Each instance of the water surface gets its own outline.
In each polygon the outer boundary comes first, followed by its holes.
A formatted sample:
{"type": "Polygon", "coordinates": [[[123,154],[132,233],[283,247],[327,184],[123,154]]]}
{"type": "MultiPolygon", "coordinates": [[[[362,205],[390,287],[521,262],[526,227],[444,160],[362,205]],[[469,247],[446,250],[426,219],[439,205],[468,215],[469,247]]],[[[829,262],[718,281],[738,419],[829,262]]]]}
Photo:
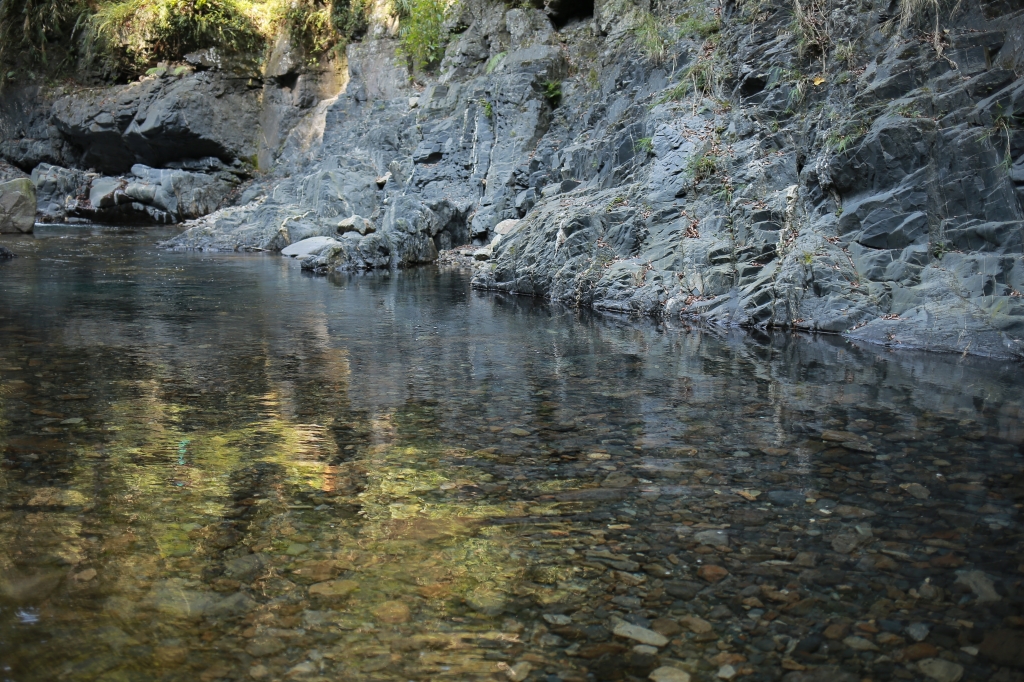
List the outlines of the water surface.
{"type": "Polygon", "coordinates": [[[22,256],[0,270],[0,680],[500,680],[642,679],[662,666],[691,672],[695,679],[777,679],[787,671],[835,665],[860,679],[926,679],[929,660],[964,668],[964,679],[987,679],[1001,664],[992,637],[1016,636],[1021,603],[1022,397],[1020,365],[856,346],[837,338],[709,332],[592,315],[471,291],[468,273],[430,269],[312,279],[279,255],[162,253],[159,232],[78,229],[3,240],[22,256]]]}

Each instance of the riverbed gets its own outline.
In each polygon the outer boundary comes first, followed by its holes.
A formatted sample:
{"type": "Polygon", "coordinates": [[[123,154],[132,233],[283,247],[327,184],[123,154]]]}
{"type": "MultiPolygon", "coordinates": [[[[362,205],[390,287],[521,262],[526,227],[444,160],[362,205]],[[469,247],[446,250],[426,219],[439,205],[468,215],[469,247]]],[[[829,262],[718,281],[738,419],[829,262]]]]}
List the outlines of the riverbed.
{"type": "Polygon", "coordinates": [[[0,266],[0,680],[613,680],[800,679],[823,667],[834,681],[870,679],[987,679],[1001,668],[1023,665],[1020,507],[1024,498],[1021,364],[852,344],[840,337],[739,332],[596,315],[526,299],[472,291],[466,270],[429,268],[314,278],[280,255],[166,252],[156,246],[170,232],[78,227],[0,241],[21,256],[0,266]]]}

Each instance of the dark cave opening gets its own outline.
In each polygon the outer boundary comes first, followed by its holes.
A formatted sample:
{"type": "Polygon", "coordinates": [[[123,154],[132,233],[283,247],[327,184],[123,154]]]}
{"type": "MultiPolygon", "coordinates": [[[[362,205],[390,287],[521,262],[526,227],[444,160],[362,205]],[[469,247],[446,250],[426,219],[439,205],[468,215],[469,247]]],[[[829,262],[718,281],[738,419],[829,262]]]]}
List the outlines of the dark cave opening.
{"type": "Polygon", "coordinates": [[[554,0],[545,4],[545,8],[557,30],[561,30],[571,22],[586,19],[594,15],[594,0],[554,0]]]}

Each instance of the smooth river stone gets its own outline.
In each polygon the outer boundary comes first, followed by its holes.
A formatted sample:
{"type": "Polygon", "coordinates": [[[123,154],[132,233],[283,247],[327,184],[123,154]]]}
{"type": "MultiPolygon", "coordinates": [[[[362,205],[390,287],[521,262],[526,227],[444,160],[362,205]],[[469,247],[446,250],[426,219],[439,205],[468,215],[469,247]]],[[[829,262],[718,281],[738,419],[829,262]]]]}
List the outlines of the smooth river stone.
{"type": "Polygon", "coordinates": [[[652,630],[624,622],[619,622],[614,628],[613,633],[618,636],[634,640],[643,644],[647,644],[652,646],[661,647],[667,644],[669,640],[664,636],[652,630]]]}

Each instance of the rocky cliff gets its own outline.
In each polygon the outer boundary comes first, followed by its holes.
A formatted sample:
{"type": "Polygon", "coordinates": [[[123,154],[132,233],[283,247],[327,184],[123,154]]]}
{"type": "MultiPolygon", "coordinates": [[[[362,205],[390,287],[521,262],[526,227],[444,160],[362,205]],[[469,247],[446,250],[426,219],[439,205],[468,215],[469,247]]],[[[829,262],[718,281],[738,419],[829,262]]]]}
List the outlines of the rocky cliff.
{"type": "MultiPolygon", "coordinates": [[[[636,315],[667,316],[717,324],[841,333],[893,346],[1020,357],[1024,354],[1024,213],[1024,135],[1020,126],[1024,82],[1016,76],[1024,57],[1024,6],[1014,2],[964,2],[956,7],[874,2],[728,2],[708,6],[674,0],[653,4],[608,0],[548,3],[544,9],[466,0],[448,19],[453,35],[436,75],[411,79],[391,40],[367,40],[348,47],[348,87],[335,99],[317,99],[280,139],[274,171],[257,178],[232,205],[200,218],[170,245],[177,248],[279,250],[311,237],[324,237],[304,253],[304,266],[315,271],[404,266],[435,261],[444,249],[463,246],[478,260],[474,286],[636,315]]],[[[43,162],[88,152],[77,132],[114,127],[109,144],[129,153],[114,157],[155,166],[165,164],[157,138],[143,145],[150,121],[171,131],[170,115],[108,112],[112,121],[61,116],[57,106],[45,125],[57,128],[64,145],[44,155],[34,143],[17,142],[43,162]]],[[[202,150],[227,165],[250,149],[213,132],[188,139],[218,141],[202,150]]]]}

